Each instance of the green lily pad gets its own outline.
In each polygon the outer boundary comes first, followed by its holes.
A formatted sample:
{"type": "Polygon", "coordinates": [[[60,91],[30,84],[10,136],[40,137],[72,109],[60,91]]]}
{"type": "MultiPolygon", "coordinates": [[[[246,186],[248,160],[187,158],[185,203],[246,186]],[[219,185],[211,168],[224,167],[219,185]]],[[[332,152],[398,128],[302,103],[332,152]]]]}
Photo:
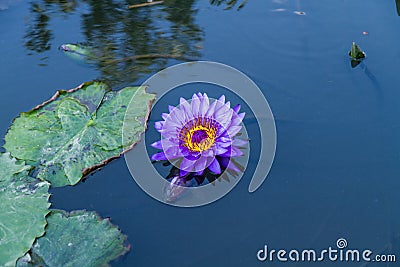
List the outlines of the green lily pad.
{"type": "Polygon", "coordinates": [[[28,112],[22,113],[14,121],[5,138],[5,147],[14,157],[24,160],[35,167],[35,177],[49,181],[55,187],[76,184],[87,174],[121,155],[138,142],[146,127],[146,122],[154,95],[146,93],[144,87],[127,87],[119,91],[111,91],[106,84],[99,82],[84,83],[77,88],[66,91],[59,91],[52,98],[28,112]],[[130,127],[129,136],[124,136],[124,143],[122,139],[122,130],[126,109],[132,99],[134,107],[125,121],[130,127]]]}
{"type": "Polygon", "coordinates": [[[10,157],[10,153],[0,154],[0,251],[0,266],[15,266],[16,261],[30,249],[36,238],[43,235],[46,222],[45,216],[48,214],[50,205],[48,201],[50,194],[48,193],[49,183],[32,178],[28,176],[28,172],[33,167],[26,165],[22,162],[10,157]]]}
{"type": "Polygon", "coordinates": [[[123,246],[127,238],[107,219],[101,219],[95,212],[81,211],[74,211],[69,214],[60,210],[53,210],[47,219],[48,223],[45,235],[37,240],[33,246],[30,253],[19,260],[18,266],[105,266],[112,260],[124,254],[129,250],[129,246],[123,246]]]}

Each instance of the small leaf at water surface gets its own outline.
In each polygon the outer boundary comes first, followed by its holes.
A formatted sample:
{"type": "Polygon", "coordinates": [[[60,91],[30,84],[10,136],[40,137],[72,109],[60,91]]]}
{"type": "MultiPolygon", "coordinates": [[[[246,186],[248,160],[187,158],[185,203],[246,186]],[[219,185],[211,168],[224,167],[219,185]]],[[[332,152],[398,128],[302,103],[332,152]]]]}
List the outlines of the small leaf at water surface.
{"type": "Polygon", "coordinates": [[[20,259],[17,266],[83,266],[106,266],[112,260],[113,260],[129,251],[129,247],[124,245],[126,238],[108,219],[101,219],[95,212],[81,211],[74,211],[69,214],[60,210],[53,210],[47,219],[48,223],[45,235],[37,240],[33,246],[30,253],[20,259]]]}
{"type": "Polygon", "coordinates": [[[351,50],[349,52],[349,56],[353,59],[357,60],[361,60],[367,56],[365,54],[358,45],[354,42],[352,44],[351,50]]]}
{"type": "Polygon", "coordinates": [[[26,165],[22,162],[10,157],[9,153],[0,154],[0,252],[0,266],[15,266],[17,259],[21,257],[30,249],[36,238],[43,235],[46,222],[45,216],[48,214],[50,204],[48,201],[50,194],[48,193],[49,183],[32,178],[28,176],[28,172],[32,167],[26,165]]]}
{"type": "Polygon", "coordinates": [[[84,83],[77,88],[66,91],[59,91],[54,97],[30,111],[25,113],[21,113],[14,121],[5,138],[5,148],[16,158],[24,160],[35,167],[35,177],[49,181],[54,186],[74,185],[80,181],[83,176],[107,163],[111,160],[119,156],[139,141],[140,135],[144,132],[151,105],[154,95],[146,93],[144,87],[127,87],[119,91],[111,91],[106,84],[99,82],[84,83]],[[134,107],[130,112],[125,120],[125,124],[129,124],[129,136],[124,136],[124,144],[122,140],[122,129],[126,110],[131,100],[134,107]]]}
{"type": "Polygon", "coordinates": [[[95,59],[95,57],[92,53],[90,48],[89,47],[82,44],[64,44],[60,46],[60,50],[64,52],[66,55],[75,60],[82,61],[86,61],[95,59]]]}

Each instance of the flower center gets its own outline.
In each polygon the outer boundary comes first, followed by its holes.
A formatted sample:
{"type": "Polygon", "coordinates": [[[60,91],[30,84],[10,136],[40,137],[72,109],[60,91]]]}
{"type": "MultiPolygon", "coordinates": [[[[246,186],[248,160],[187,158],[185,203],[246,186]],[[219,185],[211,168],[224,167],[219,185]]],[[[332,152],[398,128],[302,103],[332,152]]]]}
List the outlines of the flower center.
{"type": "Polygon", "coordinates": [[[207,118],[200,118],[202,117],[191,120],[187,123],[181,130],[179,134],[179,138],[182,142],[182,145],[186,147],[191,151],[200,152],[207,150],[214,144],[217,134],[217,123],[211,119],[207,118]]]}

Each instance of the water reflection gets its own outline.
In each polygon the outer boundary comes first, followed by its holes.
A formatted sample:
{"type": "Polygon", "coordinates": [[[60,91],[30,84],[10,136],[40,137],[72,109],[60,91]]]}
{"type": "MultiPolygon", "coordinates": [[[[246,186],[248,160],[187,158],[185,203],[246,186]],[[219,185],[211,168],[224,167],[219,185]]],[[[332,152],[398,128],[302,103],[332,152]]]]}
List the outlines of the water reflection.
{"type": "Polygon", "coordinates": [[[236,171],[229,169],[225,166],[221,165],[221,174],[215,174],[207,168],[201,173],[189,172],[188,174],[181,176],[180,173],[180,169],[172,165],[167,161],[157,162],[153,162],[153,164],[160,163],[165,167],[171,167],[168,174],[165,179],[171,182],[163,188],[164,200],[170,203],[173,203],[182,198],[185,197],[185,192],[187,187],[196,187],[204,185],[211,183],[215,186],[219,185],[215,182],[220,182],[223,180],[227,182],[231,182],[231,179],[240,179],[239,175],[244,172],[244,166],[233,158],[228,158],[227,161],[230,161],[239,169],[236,171]]]}
{"type": "Polygon", "coordinates": [[[166,67],[170,60],[200,59],[201,55],[200,51],[202,47],[203,33],[195,21],[196,10],[194,6],[196,1],[166,0],[163,4],[141,8],[129,9],[130,1],[105,0],[59,1],[42,0],[33,2],[31,12],[38,22],[31,24],[25,37],[27,49],[39,53],[49,50],[51,46],[52,28],[48,26],[50,18],[58,13],[68,13],[77,11],[77,6],[84,5],[86,11],[81,16],[81,29],[85,39],[79,41],[91,50],[92,56],[91,64],[100,71],[102,80],[107,80],[111,83],[128,83],[136,80],[144,74],[154,72],[166,67]]]}
{"type": "Polygon", "coordinates": [[[46,12],[46,10],[42,8],[39,4],[31,3],[31,12],[34,16],[34,19],[31,24],[26,35],[24,36],[25,40],[25,44],[26,48],[32,51],[39,53],[49,50],[51,48],[50,41],[52,37],[52,33],[49,29],[49,17],[46,12]]]}
{"type": "Polygon", "coordinates": [[[243,8],[248,1],[249,0],[245,0],[241,1],[241,2],[237,0],[210,0],[210,2],[213,6],[214,5],[220,6],[221,4],[224,5],[226,10],[232,9],[234,7],[240,2],[240,4],[237,6],[237,10],[239,10],[243,8]]]}
{"type": "Polygon", "coordinates": [[[61,12],[68,13],[74,11],[78,5],[78,2],[75,0],[45,0],[45,5],[49,8],[53,9],[53,11],[57,10],[61,12]]]}

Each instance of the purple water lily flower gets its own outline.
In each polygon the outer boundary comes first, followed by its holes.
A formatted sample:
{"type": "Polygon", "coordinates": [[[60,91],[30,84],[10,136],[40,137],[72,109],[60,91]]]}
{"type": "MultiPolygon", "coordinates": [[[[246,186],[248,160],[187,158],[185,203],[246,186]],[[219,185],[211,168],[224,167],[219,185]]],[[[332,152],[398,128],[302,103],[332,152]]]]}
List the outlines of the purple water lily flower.
{"type": "Polygon", "coordinates": [[[234,157],[240,156],[244,154],[239,148],[247,145],[248,141],[235,137],[242,128],[242,123],[245,113],[239,113],[240,105],[230,108],[230,102],[225,102],[225,96],[223,95],[217,100],[211,102],[206,94],[197,93],[193,95],[190,103],[181,97],[179,107],[169,106],[169,113],[162,113],[163,121],[159,121],[155,123],[155,127],[161,134],[161,139],[150,146],[164,150],[151,156],[151,160],[169,160],[182,159],[179,167],[180,171],[180,176],[185,176],[189,171],[201,175],[207,167],[213,174],[221,174],[221,168],[228,168],[239,172],[239,170],[230,159],[234,157]]]}

